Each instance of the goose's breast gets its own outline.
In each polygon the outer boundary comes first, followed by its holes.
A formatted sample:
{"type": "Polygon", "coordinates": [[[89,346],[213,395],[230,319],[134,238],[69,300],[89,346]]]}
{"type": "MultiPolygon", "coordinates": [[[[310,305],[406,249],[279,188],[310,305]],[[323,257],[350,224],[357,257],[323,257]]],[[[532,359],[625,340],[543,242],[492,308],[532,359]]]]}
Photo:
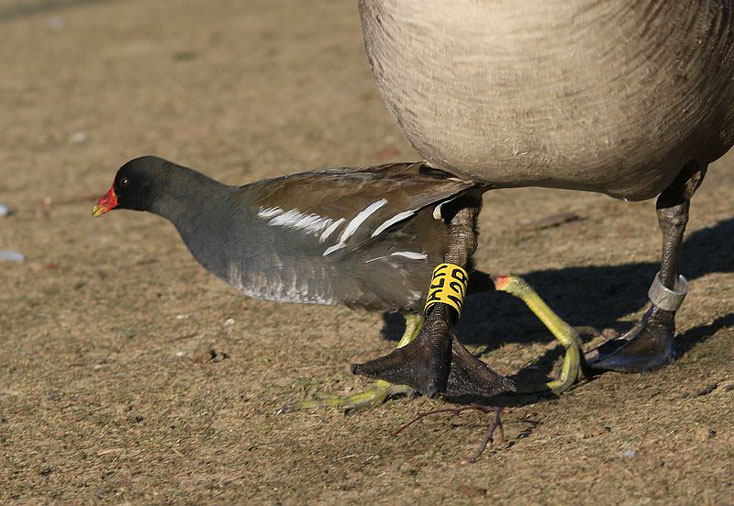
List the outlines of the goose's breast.
{"type": "Polygon", "coordinates": [[[732,23],[726,2],[607,0],[588,2],[568,0],[363,0],[359,1],[366,47],[382,97],[410,142],[430,163],[499,186],[545,186],[596,191],[631,199],[644,199],[658,194],[690,159],[711,162],[731,145],[734,108],[732,77],[732,23]]]}

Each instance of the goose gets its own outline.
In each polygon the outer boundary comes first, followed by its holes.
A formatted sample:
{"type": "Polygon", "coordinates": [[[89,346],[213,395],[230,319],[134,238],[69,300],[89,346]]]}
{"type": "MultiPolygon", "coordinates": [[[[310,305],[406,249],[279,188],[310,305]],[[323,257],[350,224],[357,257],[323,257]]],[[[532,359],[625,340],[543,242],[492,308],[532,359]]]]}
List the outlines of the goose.
{"type": "MultiPolygon", "coordinates": [[[[408,141],[430,166],[475,183],[480,190],[532,186],[596,192],[632,202],[656,198],[656,213],[662,233],[661,264],[648,292],[650,306],[631,331],[616,337],[582,356],[577,336],[516,277],[497,278],[497,287],[522,297],[567,348],[561,383],[554,386],[561,391],[583,374],[584,360],[591,368],[637,373],[658,367],[674,359],[675,314],[690,288],[679,267],[682,240],[689,213],[690,200],[704,178],[708,165],[724,155],[734,142],[734,4],[729,0],[526,0],[358,0],[366,53],[381,97],[408,141]]],[[[429,310],[422,332],[408,344],[383,357],[351,366],[354,373],[412,387],[430,397],[446,392],[451,367],[449,351],[457,312],[440,301],[429,310]]],[[[473,234],[453,236],[445,262],[465,266],[476,243],[473,234]]],[[[466,222],[475,219],[479,206],[470,206],[456,214],[466,222]]]]}

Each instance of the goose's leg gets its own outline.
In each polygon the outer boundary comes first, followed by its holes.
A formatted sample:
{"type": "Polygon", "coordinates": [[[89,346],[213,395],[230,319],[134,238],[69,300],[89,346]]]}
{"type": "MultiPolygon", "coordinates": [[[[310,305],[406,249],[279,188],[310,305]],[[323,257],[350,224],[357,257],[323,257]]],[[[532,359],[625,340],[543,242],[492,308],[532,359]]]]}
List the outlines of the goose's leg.
{"type": "MultiPolygon", "coordinates": [[[[392,397],[403,395],[411,395],[415,392],[410,386],[394,384],[383,380],[378,380],[375,385],[365,391],[346,396],[341,396],[332,394],[316,393],[313,400],[301,401],[287,405],[278,410],[278,415],[297,410],[321,407],[329,407],[351,412],[364,408],[377,406],[392,397]]],[[[423,315],[411,313],[404,313],[405,323],[405,330],[396,348],[404,347],[417,337],[423,326],[423,315]]]]}
{"type": "Polygon", "coordinates": [[[641,372],[661,366],[675,358],[673,339],[675,331],[674,317],[688,290],[687,282],[679,273],[680,249],[689,211],[689,200],[700,185],[707,169],[692,163],[687,166],[670,186],[659,196],[656,206],[657,215],[663,238],[661,268],[648,293],[652,304],[640,321],[627,333],[608,341],[598,348],[586,354],[587,362],[591,368],[631,372],[641,372]]]}
{"type": "MultiPolygon", "coordinates": [[[[459,342],[454,331],[455,309],[447,304],[438,301],[429,309],[424,326],[417,339],[387,355],[365,363],[352,365],[352,372],[394,383],[408,385],[429,398],[444,392],[447,396],[476,395],[488,397],[509,390],[514,390],[514,384],[469,353],[459,342]]],[[[476,247],[476,218],[482,201],[478,198],[461,209],[451,218],[449,228],[449,249],[444,258],[446,263],[465,268],[476,247]]]]}

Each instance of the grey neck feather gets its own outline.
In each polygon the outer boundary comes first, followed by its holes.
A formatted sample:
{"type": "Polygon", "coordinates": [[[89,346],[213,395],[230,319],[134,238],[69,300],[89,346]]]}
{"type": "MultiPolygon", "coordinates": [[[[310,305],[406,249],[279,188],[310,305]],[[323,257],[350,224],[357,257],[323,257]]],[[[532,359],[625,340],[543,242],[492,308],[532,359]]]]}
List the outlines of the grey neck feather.
{"type": "Polygon", "coordinates": [[[217,196],[226,193],[231,188],[191,169],[171,164],[164,177],[159,180],[152,198],[152,202],[150,211],[171,221],[180,231],[199,221],[204,210],[221,201],[217,196]]]}
{"type": "Polygon", "coordinates": [[[234,260],[241,264],[245,263],[237,246],[248,234],[247,206],[234,204],[231,199],[237,188],[224,185],[195,171],[175,165],[168,173],[166,178],[160,182],[150,211],[167,219],[173,223],[189,250],[200,264],[219,277],[231,282],[227,274],[230,268],[230,263],[234,260]]]}
{"type": "Polygon", "coordinates": [[[234,187],[223,185],[197,172],[177,166],[167,180],[163,181],[152,212],[166,218],[174,224],[190,252],[203,267],[247,295],[268,300],[327,304],[335,302],[329,274],[320,250],[314,255],[310,255],[302,249],[303,234],[280,228],[267,227],[265,222],[256,216],[256,210],[250,202],[248,186],[234,187]]]}

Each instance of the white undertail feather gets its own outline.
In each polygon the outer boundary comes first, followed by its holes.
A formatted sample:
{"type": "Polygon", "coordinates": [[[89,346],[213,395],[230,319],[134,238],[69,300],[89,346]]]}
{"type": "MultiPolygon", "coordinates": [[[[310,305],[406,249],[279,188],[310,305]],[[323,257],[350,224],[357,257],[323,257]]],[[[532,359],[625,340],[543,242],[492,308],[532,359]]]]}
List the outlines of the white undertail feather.
{"type": "Polygon", "coordinates": [[[442,212],[442,206],[453,201],[459,197],[454,197],[452,198],[444,201],[440,203],[436,206],[435,207],[432,214],[433,214],[434,219],[438,220],[442,220],[443,219],[442,212]]]}

